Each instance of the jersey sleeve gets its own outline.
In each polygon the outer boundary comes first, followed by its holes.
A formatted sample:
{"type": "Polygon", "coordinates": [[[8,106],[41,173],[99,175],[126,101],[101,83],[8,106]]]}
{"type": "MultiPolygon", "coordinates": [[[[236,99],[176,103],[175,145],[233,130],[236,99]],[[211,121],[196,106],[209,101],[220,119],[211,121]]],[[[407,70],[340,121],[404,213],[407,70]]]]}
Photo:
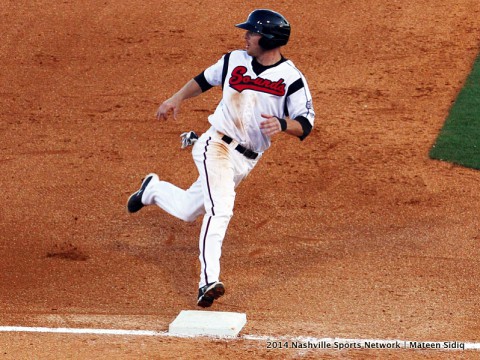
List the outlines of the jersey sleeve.
{"type": "Polygon", "coordinates": [[[287,91],[286,100],[286,109],[285,113],[292,119],[299,120],[305,133],[300,139],[302,140],[307,136],[314,124],[315,114],[313,107],[311,94],[307,82],[303,75],[300,75],[299,79],[290,85],[287,91]]]}
{"type": "Polygon", "coordinates": [[[207,68],[203,73],[206,80],[211,86],[218,86],[222,84],[222,80],[223,80],[222,76],[224,67],[224,64],[226,59],[226,55],[225,55],[220,59],[213,65],[207,68]]]}

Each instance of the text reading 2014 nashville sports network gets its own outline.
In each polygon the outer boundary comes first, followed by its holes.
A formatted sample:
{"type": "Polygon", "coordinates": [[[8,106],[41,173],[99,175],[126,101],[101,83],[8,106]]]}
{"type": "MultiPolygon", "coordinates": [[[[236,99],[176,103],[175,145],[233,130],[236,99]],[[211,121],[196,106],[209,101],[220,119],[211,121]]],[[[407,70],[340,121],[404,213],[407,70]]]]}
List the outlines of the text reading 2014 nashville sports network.
{"type": "Polygon", "coordinates": [[[441,342],[429,342],[407,341],[333,341],[323,340],[321,341],[267,341],[266,345],[267,349],[334,349],[338,350],[351,349],[451,349],[453,350],[458,349],[465,350],[465,343],[453,341],[441,342]]]}

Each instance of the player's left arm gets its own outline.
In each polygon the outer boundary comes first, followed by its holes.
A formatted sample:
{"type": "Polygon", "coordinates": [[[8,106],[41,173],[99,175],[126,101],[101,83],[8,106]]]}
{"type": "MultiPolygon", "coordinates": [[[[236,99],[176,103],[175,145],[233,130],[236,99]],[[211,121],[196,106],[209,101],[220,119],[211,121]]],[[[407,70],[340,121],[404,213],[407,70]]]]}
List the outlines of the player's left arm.
{"type": "Polygon", "coordinates": [[[280,132],[284,132],[287,134],[298,137],[300,140],[304,140],[310,133],[313,127],[315,113],[312,104],[312,98],[305,78],[301,75],[298,79],[289,86],[285,98],[285,119],[271,114],[264,114],[260,115],[266,120],[260,123],[260,128],[263,133],[270,137],[280,132]]]}
{"type": "Polygon", "coordinates": [[[311,128],[310,124],[307,119],[298,119],[293,120],[288,118],[284,119],[268,114],[260,114],[265,120],[260,123],[260,128],[263,133],[268,136],[272,136],[280,132],[284,132],[289,135],[295,136],[301,138],[305,136],[310,132],[311,128]],[[304,123],[303,127],[300,121],[304,123]],[[304,129],[305,126],[308,129],[304,129]]]}

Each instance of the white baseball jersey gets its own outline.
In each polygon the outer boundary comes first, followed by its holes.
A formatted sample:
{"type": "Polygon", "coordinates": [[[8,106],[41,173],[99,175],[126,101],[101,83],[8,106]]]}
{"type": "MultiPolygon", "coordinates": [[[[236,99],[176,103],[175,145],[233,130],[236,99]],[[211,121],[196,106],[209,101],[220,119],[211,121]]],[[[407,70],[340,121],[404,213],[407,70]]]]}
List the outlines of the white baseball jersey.
{"type": "MultiPolygon", "coordinates": [[[[312,98],[305,77],[295,66],[293,62],[284,58],[276,64],[269,66],[262,66],[244,50],[237,50],[223,56],[217,63],[206,69],[203,73],[204,78],[210,86],[223,86],[223,97],[213,114],[209,116],[209,121],[216,130],[229,136],[247,148],[256,152],[264,152],[270,145],[270,138],[262,133],[259,127],[260,123],[265,120],[260,114],[266,114],[281,118],[288,117],[299,120],[304,128],[308,128],[307,135],[313,125],[315,114],[312,105],[312,98]]],[[[210,88],[197,79],[203,90],[210,88]]]]}

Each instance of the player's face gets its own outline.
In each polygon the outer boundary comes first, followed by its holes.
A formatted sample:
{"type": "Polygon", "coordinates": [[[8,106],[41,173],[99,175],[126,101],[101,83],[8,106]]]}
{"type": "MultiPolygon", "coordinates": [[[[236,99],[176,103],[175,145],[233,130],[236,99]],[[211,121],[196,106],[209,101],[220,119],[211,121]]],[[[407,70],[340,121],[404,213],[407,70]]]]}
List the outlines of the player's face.
{"type": "Polygon", "coordinates": [[[259,41],[261,37],[261,35],[257,33],[251,31],[247,31],[245,35],[246,45],[246,50],[248,55],[255,57],[260,55],[263,50],[262,49],[259,44],[259,41]]]}

